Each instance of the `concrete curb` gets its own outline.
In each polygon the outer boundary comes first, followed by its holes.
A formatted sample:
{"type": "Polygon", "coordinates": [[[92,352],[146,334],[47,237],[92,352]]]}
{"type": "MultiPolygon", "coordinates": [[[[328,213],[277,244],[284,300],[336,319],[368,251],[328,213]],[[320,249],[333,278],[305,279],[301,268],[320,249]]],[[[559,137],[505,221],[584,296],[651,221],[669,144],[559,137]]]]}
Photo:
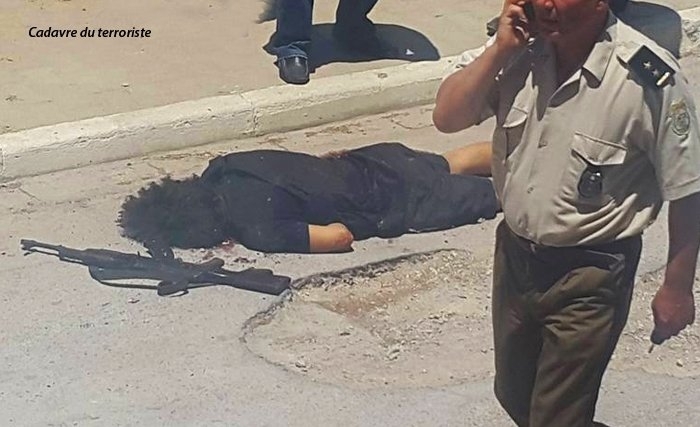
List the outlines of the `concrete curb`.
{"type": "MultiPolygon", "coordinates": [[[[158,107],[48,126],[0,135],[0,182],[18,178],[99,163],[136,157],[153,152],[178,149],[229,139],[234,139],[302,128],[346,119],[362,115],[378,113],[432,102],[439,84],[448,67],[457,57],[453,56],[434,62],[413,63],[315,80],[304,86],[275,86],[234,95],[220,96],[184,102],[158,107]]],[[[700,7],[679,11],[686,34],[681,49],[682,55],[697,46],[700,35],[700,7]]],[[[256,148],[252,145],[241,150],[256,148]]]]}
{"type": "MultiPolygon", "coordinates": [[[[413,63],[393,67],[313,80],[306,86],[276,86],[233,95],[219,96],[177,103],[164,106],[42,127],[0,135],[0,181],[139,156],[153,152],[178,149],[229,139],[234,139],[302,128],[368,114],[373,114],[430,102],[433,98],[438,84],[452,57],[435,62],[413,63]]],[[[252,145],[241,150],[256,148],[252,145]]]]}

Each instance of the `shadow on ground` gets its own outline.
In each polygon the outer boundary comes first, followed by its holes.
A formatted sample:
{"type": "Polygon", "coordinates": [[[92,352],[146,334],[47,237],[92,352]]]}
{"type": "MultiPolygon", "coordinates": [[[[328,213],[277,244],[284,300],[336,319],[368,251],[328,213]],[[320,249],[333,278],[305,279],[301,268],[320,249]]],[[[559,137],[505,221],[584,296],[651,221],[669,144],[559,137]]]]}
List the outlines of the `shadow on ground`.
{"type": "MultiPolygon", "coordinates": [[[[312,47],[309,60],[312,72],[316,69],[328,64],[342,62],[352,63],[357,62],[366,62],[385,59],[393,59],[411,62],[424,61],[435,61],[440,59],[439,51],[433,43],[423,34],[415,30],[400,25],[390,24],[375,24],[379,38],[386,43],[389,48],[384,55],[364,55],[348,51],[338,44],[332,35],[334,24],[326,23],[312,25],[312,47]]],[[[267,52],[272,55],[271,46],[276,34],[273,34],[268,42],[263,48],[267,52]]]]}

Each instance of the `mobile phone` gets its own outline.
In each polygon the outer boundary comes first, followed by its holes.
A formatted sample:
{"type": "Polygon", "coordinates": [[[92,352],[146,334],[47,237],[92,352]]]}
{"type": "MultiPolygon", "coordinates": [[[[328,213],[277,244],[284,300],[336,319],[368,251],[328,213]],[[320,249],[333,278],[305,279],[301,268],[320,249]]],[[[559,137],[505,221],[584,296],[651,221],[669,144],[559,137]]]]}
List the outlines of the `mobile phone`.
{"type": "Polygon", "coordinates": [[[534,7],[532,3],[533,2],[527,1],[523,6],[523,10],[525,15],[528,20],[529,21],[533,21],[535,20],[535,16],[534,7]]]}

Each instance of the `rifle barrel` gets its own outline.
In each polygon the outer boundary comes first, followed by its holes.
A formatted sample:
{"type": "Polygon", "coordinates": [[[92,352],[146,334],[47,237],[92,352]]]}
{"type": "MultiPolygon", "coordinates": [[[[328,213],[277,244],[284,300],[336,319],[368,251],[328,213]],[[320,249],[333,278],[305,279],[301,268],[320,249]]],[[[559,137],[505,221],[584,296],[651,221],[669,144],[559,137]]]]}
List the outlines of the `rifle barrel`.
{"type": "Polygon", "coordinates": [[[61,260],[88,266],[95,279],[139,278],[173,282],[204,283],[225,284],[239,288],[277,295],[287,289],[291,281],[290,277],[275,275],[272,271],[265,269],[251,269],[239,271],[233,271],[223,268],[224,261],[216,258],[200,264],[185,262],[181,260],[169,259],[159,259],[105,249],[74,249],[59,245],[54,245],[27,239],[21,239],[20,243],[23,250],[56,256],[61,260]],[[36,249],[44,249],[54,251],[55,253],[44,252],[36,249]]]}
{"type": "Polygon", "coordinates": [[[56,251],[60,251],[63,247],[59,245],[55,245],[39,242],[34,240],[26,239],[22,239],[20,240],[22,250],[29,251],[34,250],[32,249],[39,248],[48,249],[56,251]]]}

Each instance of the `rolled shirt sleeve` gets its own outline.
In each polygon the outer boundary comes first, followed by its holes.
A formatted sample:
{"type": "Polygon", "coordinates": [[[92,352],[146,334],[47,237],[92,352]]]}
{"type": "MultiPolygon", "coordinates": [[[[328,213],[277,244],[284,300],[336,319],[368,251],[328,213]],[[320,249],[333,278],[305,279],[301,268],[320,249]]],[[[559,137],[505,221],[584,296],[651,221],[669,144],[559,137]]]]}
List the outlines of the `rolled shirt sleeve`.
{"type": "Polygon", "coordinates": [[[455,72],[459,71],[468,65],[472,62],[479,56],[490,46],[495,42],[495,36],[490,38],[486,41],[484,45],[478,47],[464,51],[461,55],[458,56],[454,62],[450,63],[446,74],[444,78],[445,79],[455,72]]]}
{"type": "MultiPolygon", "coordinates": [[[[495,35],[486,41],[482,46],[464,51],[462,54],[456,57],[455,61],[448,66],[446,74],[443,79],[443,81],[453,74],[461,70],[469,65],[477,58],[484,53],[486,49],[495,43],[495,35]]],[[[487,103],[479,118],[478,123],[480,123],[489,118],[495,115],[496,107],[498,99],[498,82],[499,78],[497,75],[496,79],[496,83],[488,95],[487,103]]],[[[512,63],[516,58],[515,56],[511,62],[512,63]]],[[[498,74],[501,76],[502,72],[498,74]]]]}
{"type": "Polygon", "coordinates": [[[240,243],[247,247],[248,249],[272,253],[310,253],[309,226],[306,222],[291,220],[276,220],[272,221],[248,224],[238,238],[240,243]]]}
{"type": "Polygon", "coordinates": [[[653,163],[662,198],[667,201],[680,199],[700,191],[700,133],[696,107],[688,88],[687,80],[680,72],[674,76],[674,83],[664,90],[663,102],[658,122],[658,131],[654,148],[651,152],[651,162],[653,163]]]}

